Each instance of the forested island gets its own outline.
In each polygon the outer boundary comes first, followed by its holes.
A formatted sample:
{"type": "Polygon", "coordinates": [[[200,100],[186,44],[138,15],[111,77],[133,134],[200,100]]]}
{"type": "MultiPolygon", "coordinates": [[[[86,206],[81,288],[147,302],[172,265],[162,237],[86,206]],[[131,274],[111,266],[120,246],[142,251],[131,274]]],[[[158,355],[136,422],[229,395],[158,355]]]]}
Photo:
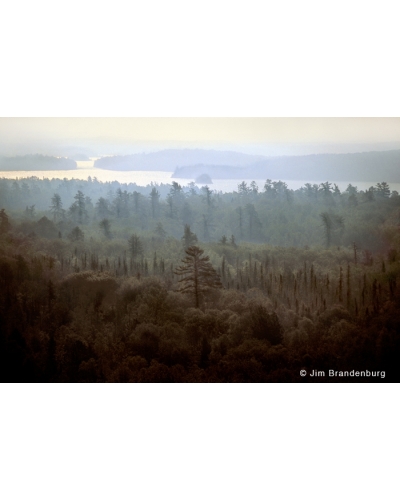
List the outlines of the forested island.
{"type": "Polygon", "coordinates": [[[270,178],[292,180],[304,180],[304,172],[307,172],[307,178],[322,182],[328,179],[338,182],[343,181],[352,182],[356,179],[362,179],[367,182],[376,182],[377,171],[388,182],[397,182],[400,165],[400,150],[380,151],[371,151],[355,153],[270,156],[254,155],[228,151],[196,149],[186,149],[178,150],[171,149],[156,152],[127,155],[104,156],[93,163],[95,168],[117,171],[168,171],[173,172],[172,177],[176,179],[194,179],[206,175],[213,179],[236,179],[240,180],[265,179],[270,178]]]}
{"type": "Polygon", "coordinates": [[[187,166],[192,166],[204,164],[209,165],[228,165],[232,167],[245,167],[254,164],[254,162],[262,160],[264,156],[246,154],[233,151],[225,151],[198,149],[170,149],[154,152],[140,153],[129,155],[123,155],[105,156],[96,160],[94,166],[97,168],[121,171],[148,170],[165,171],[174,171],[176,167],[187,166]]]}
{"type": "Polygon", "coordinates": [[[350,184],[343,192],[333,183],[307,184],[293,191],[283,182],[267,179],[263,186],[241,181],[236,191],[225,194],[191,184],[185,187],[174,181],[169,185],[140,187],[132,184],[103,183],[92,177],[86,181],[30,178],[16,180],[0,179],[0,373],[2,382],[355,382],[400,381],[397,359],[400,353],[400,195],[383,181],[363,191],[350,184]],[[318,377],[311,376],[316,371],[327,375],[318,377]]]}
{"type": "Polygon", "coordinates": [[[58,170],[73,170],[77,168],[76,161],[72,159],[61,157],[48,156],[37,154],[33,155],[13,156],[8,157],[0,156],[0,171],[35,171],[58,170]]]}
{"type": "Polygon", "coordinates": [[[212,163],[206,163],[178,166],[171,177],[178,179],[182,178],[193,179],[202,174],[207,174],[216,179],[259,179],[268,177],[295,180],[302,180],[306,171],[308,178],[323,182],[327,178],[337,181],[352,181],[357,178],[369,182],[375,182],[377,172],[390,182],[397,182],[400,165],[400,150],[392,150],[390,151],[376,151],[341,154],[319,154],[292,156],[260,157],[247,165],[212,163]]]}

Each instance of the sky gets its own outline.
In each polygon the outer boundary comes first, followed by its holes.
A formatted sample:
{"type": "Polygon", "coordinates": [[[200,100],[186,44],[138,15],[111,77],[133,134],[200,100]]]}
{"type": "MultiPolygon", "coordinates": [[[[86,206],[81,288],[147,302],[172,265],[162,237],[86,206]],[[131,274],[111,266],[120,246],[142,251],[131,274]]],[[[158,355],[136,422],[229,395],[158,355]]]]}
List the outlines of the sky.
{"type": "Polygon", "coordinates": [[[133,118],[123,117],[117,118],[27,117],[0,117],[0,153],[5,155],[34,153],[63,154],[80,149],[90,154],[122,154],[153,151],[173,147],[188,147],[235,150],[246,152],[252,154],[304,154],[326,152],[346,152],[365,151],[375,149],[392,149],[400,147],[400,118],[269,118],[256,117],[252,118],[238,117],[195,118],[161,117],[133,118]]]}

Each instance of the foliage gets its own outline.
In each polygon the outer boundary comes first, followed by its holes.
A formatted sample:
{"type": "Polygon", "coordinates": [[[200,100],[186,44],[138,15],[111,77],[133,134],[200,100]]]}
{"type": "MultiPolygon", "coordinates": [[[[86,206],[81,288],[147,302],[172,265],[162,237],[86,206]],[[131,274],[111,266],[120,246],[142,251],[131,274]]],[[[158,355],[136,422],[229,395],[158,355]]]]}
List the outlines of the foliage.
{"type": "Polygon", "coordinates": [[[84,239],[84,234],[82,230],[77,226],[76,227],[72,229],[72,230],[68,235],[68,239],[69,239],[73,242],[79,241],[83,241],[84,239]]]}
{"type": "Polygon", "coordinates": [[[0,180],[0,290],[0,375],[2,381],[113,382],[165,381],[170,382],[298,382],[300,369],[339,370],[357,369],[386,370],[386,378],[381,381],[398,380],[400,279],[400,197],[383,182],[366,192],[350,186],[342,193],[331,183],[314,184],[293,192],[282,182],[267,180],[263,191],[254,183],[242,183],[238,192],[224,194],[181,185],[140,187],[95,181],[57,181],[32,178],[15,181],[0,180]],[[173,203],[171,213],[165,197],[173,203]],[[72,206],[72,210],[63,211],[63,206],[72,206]],[[27,214],[26,206],[36,208],[27,214]]]}
{"type": "Polygon", "coordinates": [[[112,237],[111,230],[111,223],[107,218],[103,218],[99,224],[100,229],[102,230],[105,237],[109,239],[113,238],[112,237]]]}
{"type": "Polygon", "coordinates": [[[141,241],[138,235],[137,234],[133,234],[129,239],[128,241],[130,253],[133,259],[135,259],[141,255],[143,254],[143,246],[141,241]]]}
{"type": "Polygon", "coordinates": [[[183,234],[182,240],[184,244],[185,249],[186,249],[194,245],[198,241],[197,236],[197,235],[192,232],[190,228],[190,225],[186,224],[185,223],[184,232],[184,236],[183,234]]]}
{"type": "Polygon", "coordinates": [[[185,250],[186,257],[182,260],[183,264],[175,269],[175,274],[184,277],[179,280],[180,285],[179,292],[192,294],[194,298],[195,307],[198,308],[200,303],[200,299],[203,294],[210,289],[223,287],[222,286],[220,278],[209,261],[210,260],[208,256],[202,256],[204,252],[205,251],[196,246],[191,246],[185,250]]]}

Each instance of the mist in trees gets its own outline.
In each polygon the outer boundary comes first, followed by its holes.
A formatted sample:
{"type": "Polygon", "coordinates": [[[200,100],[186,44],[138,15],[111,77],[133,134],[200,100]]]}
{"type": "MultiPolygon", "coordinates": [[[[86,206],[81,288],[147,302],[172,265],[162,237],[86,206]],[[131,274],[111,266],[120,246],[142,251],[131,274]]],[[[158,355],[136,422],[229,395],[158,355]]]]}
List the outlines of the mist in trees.
{"type": "Polygon", "coordinates": [[[0,179],[0,281],[1,381],[86,382],[304,382],[299,373],[301,369],[386,371],[385,381],[398,379],[397,361],[399,349],[400,196],[384,181],[363,191],[350,184],[342,193],[334,183],[306,184],[300,190],[290,190],[284,182],[267,179],[262,187],[253,182],[240,182],[236,191],[229,193],[214,192],[209,186],[153,185],[143,187],[115,182],[53,180],[33,178],[14,180],[0,179]]]}

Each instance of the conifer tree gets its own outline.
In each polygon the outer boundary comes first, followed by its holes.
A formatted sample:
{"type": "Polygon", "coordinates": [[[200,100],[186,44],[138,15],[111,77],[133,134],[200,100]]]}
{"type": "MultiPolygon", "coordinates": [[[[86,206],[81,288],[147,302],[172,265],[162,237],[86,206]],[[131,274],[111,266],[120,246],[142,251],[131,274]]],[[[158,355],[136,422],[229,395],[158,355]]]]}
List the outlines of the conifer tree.
{"type": "Polygon", "coordinates": [[[209,261],[209,256],[202,256],[205,251],[196,246],[191,246],[185,250],[187,256],[182,261],[183,264],[175,269],[175,274],[183,277],[179,280],[181,293],[187,293],[192,295],[194,299],[195,307],[198,308],[200,303],[200,299],[204,292],[211,289],[222,288],[222,285],[219,276],[209,261]]]}
{"type": "Polygon", "coordinates": [[[155,187],[153,187],[149,196],[151,203],[152,215],[153,219],[155,218],[158,213],[159,209],[159,201],[160,195],[158,191],[155,187]]]}
{"type": "Polygon", "coordinates": [[[129,248],[132,258],[134,259],[143,254],[143,246],[140,239],[138,235],[134,234],[128,239],[129,248]]]}
{"type": "Polygon", "coordinates": [[[100,229],[103,231],[105,237],[109,239],[113,238],[112,237],[111,230],[111,225],[110,221],[106,218],[104,218],[99,224],[100,229]]]}
{"type": "Polygon", "coordinates": [[[197,235],[191,231],[190,226],[191,225],[185,224],[184,229],[184,234],[182,238],[181,238],[184,243],[185,248],[188,248],[196,243],[197,243],[198,239],[197,240],[197,235]]]}
{"type": "Polygon", "coordinates": [[[8,216],[5,210],[6,209],[1,209],[0,212],[0,235],[9,231],[11,227],[8,216]]]}

